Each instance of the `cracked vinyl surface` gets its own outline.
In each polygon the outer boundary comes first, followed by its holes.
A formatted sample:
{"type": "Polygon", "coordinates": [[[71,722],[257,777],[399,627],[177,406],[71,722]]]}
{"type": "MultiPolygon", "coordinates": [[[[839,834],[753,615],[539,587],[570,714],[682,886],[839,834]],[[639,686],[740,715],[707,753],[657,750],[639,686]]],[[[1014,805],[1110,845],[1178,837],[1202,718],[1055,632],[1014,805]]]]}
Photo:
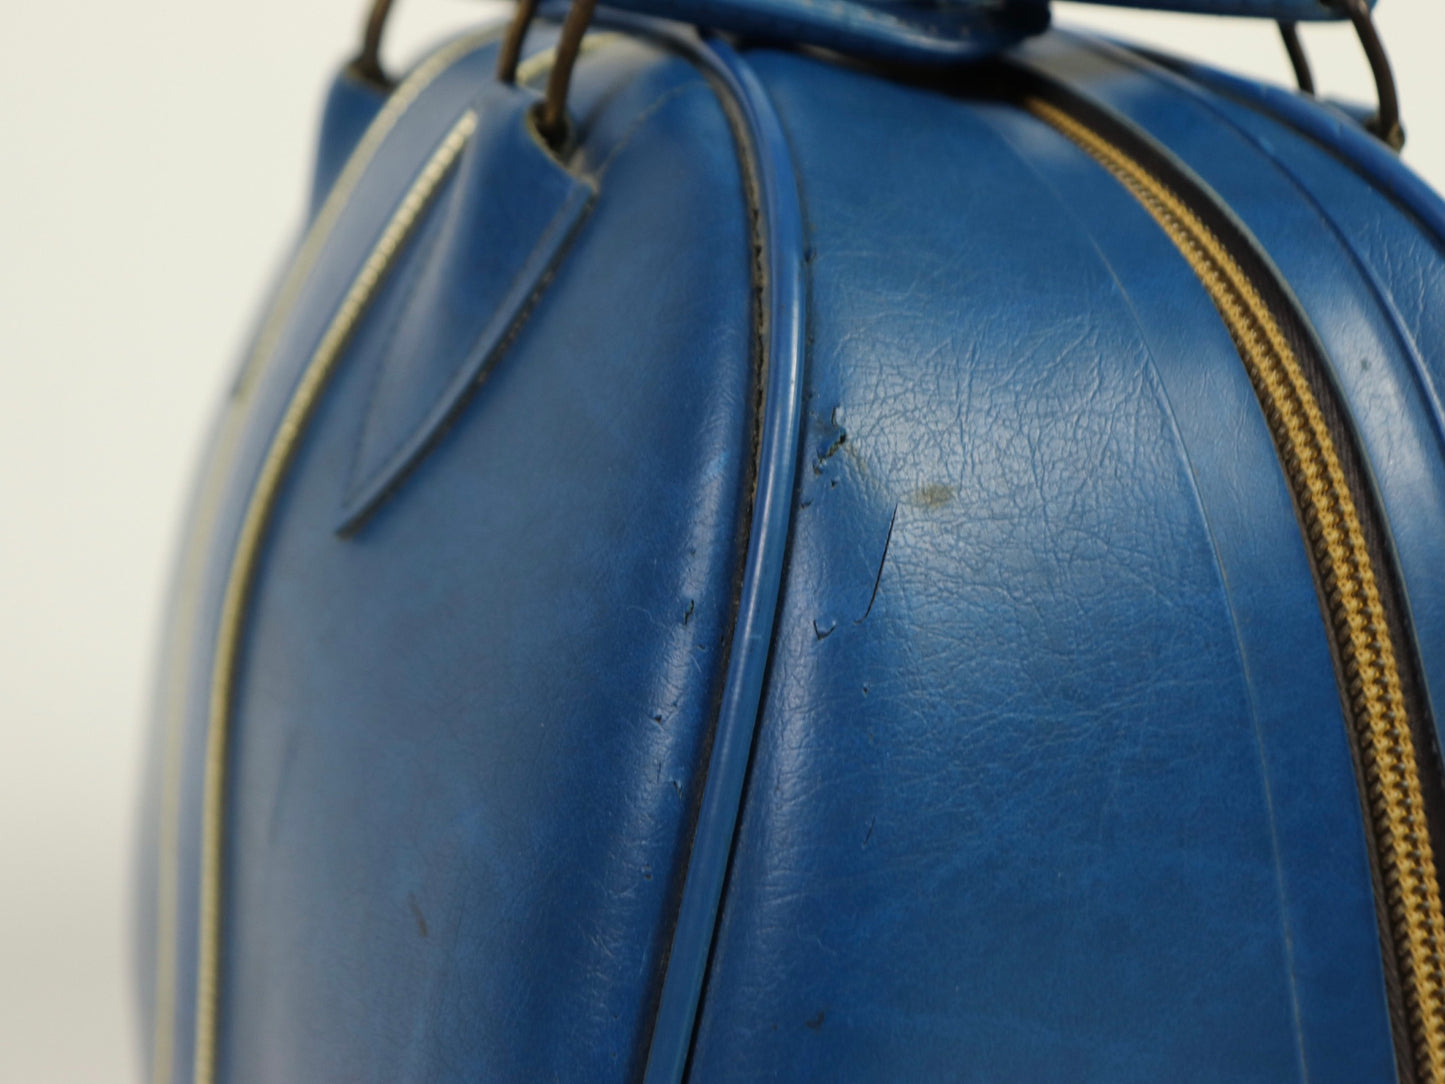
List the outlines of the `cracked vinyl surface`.
{"type": "Polygon", "coordinates": [[[1228,330],[1190,266],[1135,199],[1098,163],[1004,92],[1003,68],[1064,87],[1160,148],[1260,248],[1328,368],[1379,508],[1430,727],[1439,724],[1445,654],[1445,473],[1440,406],[1445,243],[1432,211],[1399,203],[1348,156],[1209,83],[1116,47],[1051,32],[980,75],[888,76],[794,52],[685,40],[613,16],[574,78],[575,142],[563,160],[526,141],[525,90],[487,93],[494,45],[457,47],[374,138],[359,136],[381,104],[338,84],[322,171],[354,181],[256,364],[231,403],[173,665],[174,867],[160,885],[167,1066],[209,1062],[214,1080],[842,1080],[1023,1079],[1394,1080],[1396,1057],[1355,768],[1310,564],[1270,431],[1228,330]],[[202,808],[216,809],[214,966],[199,971],[202,808]],[[211,684],[236,537],[252,542],[227,634],[229,686],[211,684]],[[217,732],[226,786],[206,792],[200,763],[217,732]],[[346,147],[360,138],[370,164],[346,173],[346,147]],[[197,1012],[215,1025],[196,1058],[197,1012]]]}

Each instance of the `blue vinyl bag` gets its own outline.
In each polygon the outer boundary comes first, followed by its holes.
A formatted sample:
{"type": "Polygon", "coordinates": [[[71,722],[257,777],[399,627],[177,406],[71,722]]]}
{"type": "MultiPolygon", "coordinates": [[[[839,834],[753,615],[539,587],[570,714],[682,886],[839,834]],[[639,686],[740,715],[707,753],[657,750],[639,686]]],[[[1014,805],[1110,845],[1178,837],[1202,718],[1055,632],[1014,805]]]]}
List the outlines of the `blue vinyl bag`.
{"type": "Polygon", "coordinates": [[[1445,788],[1445,205],[1397,160],[1398,106],[1364,0],[1182,0],[1166,7],[1279,20],[1306,88],[1295,20],[1352,18],[1379,77],[1380,108],[1369,117],[1170,57],[1050,27],[1045,0],[653,0],[537,11],[445,43],[397,80],[375,60],[388,0],[377,3],[362,56],[336,78],[325,111],[310,220],[258,327],[212,437],[180,558],[156,704],[141,873],[140,994],[154,1082],[360,1081],[1445,1081],[1445,788]]]}

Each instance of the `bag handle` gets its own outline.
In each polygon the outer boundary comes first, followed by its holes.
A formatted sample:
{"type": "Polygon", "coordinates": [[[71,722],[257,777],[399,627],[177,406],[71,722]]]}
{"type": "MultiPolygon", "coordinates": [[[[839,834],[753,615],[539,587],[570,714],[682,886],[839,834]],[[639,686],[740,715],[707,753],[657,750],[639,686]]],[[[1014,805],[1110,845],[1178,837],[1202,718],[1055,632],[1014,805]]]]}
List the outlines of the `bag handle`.
{"type": "MultiPolygon", "coordinates": [[[[545,93],[535,118],[538,131],[555,151],[566,137],[566,100],[572,72],[579,54],[582,40],[596,5],[596,0],[573,0],[566,16],[558,39],[545,93]]],[[[394,0],[372,0],[364,26],[361,50],[350,65],[350,70],[364,80],[389,89],[394,83],[382,67],[380,55],[384,33],[394,0]]],[[[525,36],[537,13],[540,0],[520,0],[498,54],[497,79],[503,85],[514,85],[525,36]]]]}
{"type": "MultiPolygon", "coordinates": [[[[1376,86],[1377,111],[1364,122],[1365,129],[1398,152],[1405,144],[1405,133],[1401,123],[1397,90],[1389,60],[1374,24],[1371,10],[1365,0],[1335,0],[1350,20],[1362,45],[1376,86]]],[[[1278,25],[1301,92],[1312,97],[1316,95],[1312,72],[1294,21],[1280,20],[1278,25]]]]}
{"type": "MultiPolygon", "coordinates": [[[[544,97],[536,113],[535,121],[538,132],[555,151],[566,141],[567,129],[566,101],[572,73],[580,51],[582,41],[596,6],[596,0],[572,0],[557,41],[544,97]]],[[[520,0],[498,55],[497,77],[502,84],[515,85],[517,70],[526,33],[535,17],[540,0],[520,0]]]]}
{"type": "MultiPolygon", "coordinates": [[[[986,56],[1048,27],[1048,0],[1013,0],[1000,5],[984,0],[944,0],[943,4],[903,0],[833,0],[828,4],[795,0],[616,0],[617,6],[723,29],[815,44],[878,59],[939,63],[961,62],[986,56]]],[[[1298,21],[1349,18],[1361,43],[1376,85],[1377,109],[1362,126],[1397,152],[1405,140],[1393,72],[1372,19],[1371,0],[1092,0],[1122,6],[1276,18],[1301,93],[1314,96],[1314,79],[1297,30],[1298,21]]],[[[566,96],[577,54],[598,0],[573,0],[563,24],[547,88],[536,118],[538,130],[555,149],[566,139],[566,96]]],[[[362,47],[351,68],[360,77],[383,86],[392,85],[379,61],[382,37],[394,0],[372,0],[364,27],[362,47]]],[[[536,15],[540,0],[520,0],[499,54],[497,74],[502,83],[513,84],[526,31],[536,15]]]]}

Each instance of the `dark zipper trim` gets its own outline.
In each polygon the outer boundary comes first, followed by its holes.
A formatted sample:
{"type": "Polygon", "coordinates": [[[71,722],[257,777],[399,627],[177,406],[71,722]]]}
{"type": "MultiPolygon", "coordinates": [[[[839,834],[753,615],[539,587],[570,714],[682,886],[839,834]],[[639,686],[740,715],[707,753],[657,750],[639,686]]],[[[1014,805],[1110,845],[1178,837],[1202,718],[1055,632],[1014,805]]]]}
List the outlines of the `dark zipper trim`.
{"type": "Polygon", "coordinates": [[[1364,811],[1399,1072],[1405,1080],[1445,1080],[1445,932],[1435,854],[1444,836],[1445,790],[1418,661],[1405,626],[1403,598],[1364,462],[1317,344],[1283,284],[1240,225],[1161,150],[1119,119],[1054,85],[1031,79],[1019,98],[1023,107],[1083,149],[1127,188],[1166,232],[1199,277],[1233,337],[1265,415],[1292,495],[1314,576],[1349,730],[1364,811]]]}

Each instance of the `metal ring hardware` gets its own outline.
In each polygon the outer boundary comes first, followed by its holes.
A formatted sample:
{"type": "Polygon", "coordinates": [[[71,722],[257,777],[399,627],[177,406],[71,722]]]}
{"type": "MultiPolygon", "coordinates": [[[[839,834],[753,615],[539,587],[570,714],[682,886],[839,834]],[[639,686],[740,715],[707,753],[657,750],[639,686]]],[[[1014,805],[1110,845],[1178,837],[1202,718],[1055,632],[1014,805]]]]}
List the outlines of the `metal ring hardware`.
{"type": "Polygon", "coordinates": [[[1297,23],[1290,21],[1279,21],[1278,26],[1300,91],[1309,96],[1315,96],[1315,87],[1308,59],[1298,34],[1297,23]]]}
{"type": "MultiPolygon", "coordinates": [[[[591,21],[597,0],[573,0],[564,20],[555,49],[544,98],[535,115],[538,132],[555,151],[566,142],[567,130],[566,102],[572,74],[581,48],[582,40],[591,21]]],[[[503,83],[514,84],[524,37],[538,9],[538,0],[520,0],[498,56],[497,78],[503,83]]]]}
{"type": "MultiPolygon", "coordinates": [[[[552,148],[557,149],[564,143],[567,135],[566,101],[571,78],[584,36],[593,15],[597,0],[574,0],[566,16],[557,42],[544,97],[536,112],[536,124],[539,132],[552,148]]],[[[388,89],[393,84],[380,63],[380,50],[385,27],[394,0],[373,0],[365,23],[361,50],[350,66],[359,77],[388,89]]],[[[537,13],[540,0],[520,0],[498,54],[497,79],[504,84],[515,83],[525,36],[537,13]]]]}
{"type": "Polygon", "coordinates": [[[394,83],[386,74],[380,63],[380,52],[383,33],[393,0],[373,0],[364,27],[362,49],[351,64],[352,72],[365,80],[389,89],[394,83]]]}
{"type": "MultiPolygon", "coordinates": [[[[1367,130],[1397,152],[1405,144],[1405,133],[1401,123],[1398,97],[1392,70],[1366,0],[1332,0],[1351,21],[1367,58],[1376,87],[1377,111],[1365,124],[1367,130]]],[[[1294,22],[1281,21],[1278,25],[1300,89],[1305,94],[1315,96],[1315,87],[1312,73],[1294,22]]]]}

